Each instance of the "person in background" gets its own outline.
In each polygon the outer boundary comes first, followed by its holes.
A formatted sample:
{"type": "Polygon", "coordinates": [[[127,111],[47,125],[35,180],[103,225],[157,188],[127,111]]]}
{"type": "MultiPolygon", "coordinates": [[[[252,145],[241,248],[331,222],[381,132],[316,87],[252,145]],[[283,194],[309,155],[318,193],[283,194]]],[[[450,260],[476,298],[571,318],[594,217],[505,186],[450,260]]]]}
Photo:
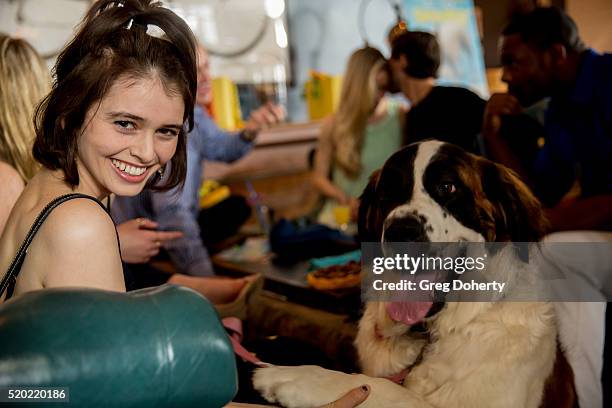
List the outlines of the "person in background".
{"type": "MultiPolygon", "coordinates": [[[[167,282],[185,285],[200,291],[212,284],[220,284],[219,290],[226,289],[228,293],[238,292],[243,284],[240,280],[202,279],[213,276],[214,272],[208,251],[202,238],[207,234],[207,217],[200,212],[198,191],[203,178],[203,160],[231,162],[242,157],[251,150],[254,141],[260,131],[283,120],[285,115],[283,107],[267,104],[253,112],[241,131],[229,132],[222,130],[216,125],[205,109],[212,99],[212,85],[207,51],[199,45],[197,65],[198,78],[193,131],[189,134],[187,148],[187,174],[184,188],[162,193],[146,191],[136,197],[117,197],[112,204],[113,219],[118,223],[118,230],[124,259],[130,263],[127,267],[134,273],[139,287],[154,286],[167,282]],[[172,276],[157,270],[147,262],[157,254],[163,245],[178,272],[172,276]],[[180,237],[173,236],[171,240],[165,240],[160,234],[171,231],[180,233],[180,237]]],[[[237,205],[221,216],[226,228],[237,229],[248,217],[250,209],[246,211],[237,205]]]]}
{"type": "Polygon", "coordinates": [[[503,69],[503,79],[508,85],[508,94],[493,94],[487,105],[483,126],[483,136],[492,157],[516,171],[531,185],[539,199],[548,207],[552,231],[586,229],[612,229],[612,145],[612,54],[601,55],[586,47],[579,37],[575,23],[565,13],[555,8],[537,8],[532,13],[517,16],[503,31],[501,57],[503,69]],[[545,119],[546,144],[533,162],[526,168],[499,134],[502,117],[520,114],[527,107],[545,97],[551,97],[545,119]],[[573,189],[580,192],[573,199],[561,201],[573,189]]]}
{"type": "Polygon", "coordinates": [[[371,173],[380,167],[388,157],[400,147],[402,136],[402,120],[405,112],[402,105],[385,97],[385,93],[391,81],[391,77],[385,58],[378,49],[366,47],[357,50],[351,55],[343,79],[340,102],[336,112],[323,124],[318,147],[315,156],[312,183],[327,200],[322,209],[319,218],[322,223],[334,225],[333,208],[338,205],[350,206],[352,218],[356,219],[358,199],[366,186],[371,173]]]}
{"type": "Polygon", "coordinates": [[[571,277],[576,276],[601,296],[589,302],[561,302],[557,304],[561,339],[573,369],[580,406],[610,406],[612,399],[610,394],[612,350],[610,331],[612,317],[609,308],[606,318],[606,303],[596,301],[612,298],[612,232],[612,100],[612,54],[599,54],[585,46],[572,19],[558,8],[536,8],[528,13],[515,16],[502,32],[501,56],[503,79],[508,85],[508,94],[493,94],[487,105],[483,125],[483,134],[490,156],[516,171],[533,189],[537,196],[546,205],[551,231],[559,231],[546,237],[544,242],[599,243],[588,247],[594,252],[588,265],[578,260],[567,262],[563,253],[554,254],[551,260],[560,259],[574,267],[563,270],[571,277]],[[523,113],[525,109],[545,97],[550,97],[544,120],[545,144],[533,159],[527,160],[512,149],[500,131],[505,119],[523,113]],[[604,352],[604,320],[606,335],[604,352]]]}
{"type": "Polygon", "coordinates": [[[440,48],[435,36],[427,32],[407,31],[398,35],[393,39],[390,63],[398,87],[412,105],[406,115],[404,129],[404,145],[426,139],[436,139],[455,144],[469,151],[477,152],[477,137],[480,132],[485,105],[485,101],[473,92],[465,88],[449,86],[439,86],[435,84],[440,64],[440,48]]]}
{"type": "Polygon", "coordinates": [[[22,39],[13,38],[5,34],[0,33],[0,183],[1,187],[0,200],[0,236],[3,230],[9,214],[27,182],[31,179],[38,168],[31,151],[35,133],[33,120],[35,108],[49,91],[51,82],[49,71],[44,62],[31,45],[22,39]]]}

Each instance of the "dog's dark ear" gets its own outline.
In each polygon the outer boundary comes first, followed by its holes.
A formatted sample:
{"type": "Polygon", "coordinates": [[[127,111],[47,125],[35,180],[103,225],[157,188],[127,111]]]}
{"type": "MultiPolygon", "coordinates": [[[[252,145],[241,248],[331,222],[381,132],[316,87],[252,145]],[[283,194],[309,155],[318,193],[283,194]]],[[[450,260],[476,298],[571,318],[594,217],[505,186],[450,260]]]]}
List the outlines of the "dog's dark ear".
{"type": "Polygon", "coordinates": [[[381,211],[379,204],[380,198],[377,193],[377,188],[378,180],[380,176],[381,170],[376,170],[370,177],[369,182],[361,196],[358,214],[358,236],[360,242],[376,242],[380,241],[382,233],[382,227],[383,223],[381,211]]]}
{"type": "Polygon", "coordinates": [[[484,193],[493,206],[493,215],[496,226],[496,241],[531,242],[537,241],[545,234],[548,224],[539,201],[513,171],[505,167],[487,160],[482,160],[482,184],[484,193]]]}

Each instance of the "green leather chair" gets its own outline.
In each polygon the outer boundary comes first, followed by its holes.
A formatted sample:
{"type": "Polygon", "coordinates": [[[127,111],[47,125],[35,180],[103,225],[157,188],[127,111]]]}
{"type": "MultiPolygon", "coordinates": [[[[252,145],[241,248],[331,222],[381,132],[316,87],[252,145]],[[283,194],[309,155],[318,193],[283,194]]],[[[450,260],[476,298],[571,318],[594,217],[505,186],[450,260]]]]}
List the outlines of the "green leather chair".
{"type": "Polygon", "coordinates": [[[237,375],[233,349],[213,307],[205,298],[190,289],[169,285],[126,293],[118,293],[88,289],[49,289],[28,293],[10,300],[0,307],[0,386],[69,387],[69,403],[56,406],[83,407],[200,407],[220,408],[229,402],[237,391],[237,375]]]}

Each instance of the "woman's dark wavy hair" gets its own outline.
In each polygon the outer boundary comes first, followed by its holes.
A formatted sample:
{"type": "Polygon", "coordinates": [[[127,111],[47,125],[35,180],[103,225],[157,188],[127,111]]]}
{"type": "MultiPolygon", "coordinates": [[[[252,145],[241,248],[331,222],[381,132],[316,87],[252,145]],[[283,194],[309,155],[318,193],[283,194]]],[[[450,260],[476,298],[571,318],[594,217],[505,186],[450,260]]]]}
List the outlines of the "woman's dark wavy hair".
{"type": "Polygon", "coordinates": [[[147,186],[157,190],[167,190],[183,184],[186,173],[186,134],[193,129],[193,114],[197,83],[196,66],[196,42],[192,32],[182,19],[159,3],[148,0],[125,0],[121,1],[99,0],[94,4],[85,17],[76,36],[61,52],[54,68],[54,83],[51,91],[38,108],[36,114],[36,138],[33,149],[34,158],[47,168],[64,172],[66,182],[73,186],[80,184],[76,161],[80,131],[83,126],[86,114],[93,104],[99,103],[118,79],[126,77],[136,79],[157,75],[168,92],[182,95],[184,103],[184,126],[178,137],[176,152],[170,162],[169,174],[164,175],[163,183],[158,183],[158,176],[153,177],[147,186]],[[161,39],[147,34],[147,25],[158,26],[165,33],[161,39]]]}

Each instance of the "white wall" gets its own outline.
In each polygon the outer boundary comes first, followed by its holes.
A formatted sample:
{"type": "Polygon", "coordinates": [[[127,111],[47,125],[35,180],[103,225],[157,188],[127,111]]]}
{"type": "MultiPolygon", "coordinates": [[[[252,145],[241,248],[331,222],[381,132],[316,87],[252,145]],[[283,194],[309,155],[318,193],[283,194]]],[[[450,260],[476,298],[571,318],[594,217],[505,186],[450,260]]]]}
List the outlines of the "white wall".
{"type": "MultiPolygon", "coordinates": [[[[303,99],[303,86],[308,77],[308,70],[313,69],[335,75],[343,74],[349,56],[354,50],[363,46],[358,27],[358,11],[361,0],[287,0],[288,4],[290,40],[293,54],[293,70],[295,86],[289,90],[289,104],[288,108],[291,119],[295,121],[303,121],[307,119],[306,105],[303,99]]],[[[364,22],[370,45],[378,48],[386,55],[390,54],[385,40],[387,32],[394,23],[396,19],[388,0],[371,0],[366,10],[364,22]]]]}
{"type": "Polygon", "coordinates": [[[581,36],[587,45],[601,52],[612,52],[612,0],[566,0],[566,9],[568,13],[576,22],[581,36]]]}
{"type": "Polygon", "coordinates": [[[27,39],[37,50],[42,56],[49,57],[47,63],[52,66],[55,58],[51,56],[56,54],[75,33],[74,26],[78,23],[89,6],[88,0],[22,0],[16,1],[0,0],[0,31],[27,39]]]}

